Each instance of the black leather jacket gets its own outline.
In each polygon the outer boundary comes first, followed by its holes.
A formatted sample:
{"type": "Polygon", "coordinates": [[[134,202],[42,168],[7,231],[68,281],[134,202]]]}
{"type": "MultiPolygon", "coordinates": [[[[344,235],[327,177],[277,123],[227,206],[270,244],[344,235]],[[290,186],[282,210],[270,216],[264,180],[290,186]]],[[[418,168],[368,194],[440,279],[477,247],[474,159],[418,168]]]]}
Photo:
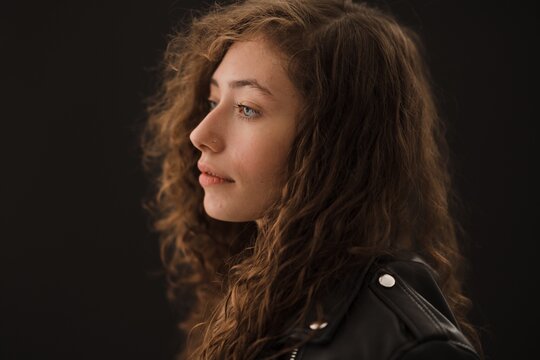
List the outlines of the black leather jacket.
{"type": "Polygon", "coordinates": [[[455,319],[434,279],[435,274],[419,257],[399,258],[376,258],[355,276],[352,282],[339,284],[324,298],[323,303],[326,315],[324,319],[317,320],[315,315],[307,322],[304,328],[295,330],[291,335],[291,339],[303,339],[312,338],[307,343],[288,356],[289,359],[302,360],[422,360],[426,359],[447,360],[471,360],[479,358],[472,346],[459,329],[455,319]]]}

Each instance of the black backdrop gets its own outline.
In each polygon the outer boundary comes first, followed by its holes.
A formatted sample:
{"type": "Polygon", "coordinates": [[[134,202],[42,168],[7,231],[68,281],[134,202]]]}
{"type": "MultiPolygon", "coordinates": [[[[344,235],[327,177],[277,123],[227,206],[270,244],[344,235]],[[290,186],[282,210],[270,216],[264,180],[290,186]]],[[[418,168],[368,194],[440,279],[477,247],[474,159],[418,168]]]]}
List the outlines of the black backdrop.
{"type": "MultiPolygon", "coordinates": [[[[158,275],[159,259],[156,237],[140,204],[148,185],[141,171],[137,135],[144,118],[144,100],[155,89],[157,78],[153,72],[166,43],[166,34],[186,13],[201,6],[199,1],[95,2],[65,1],[47,2],[29,1],[2,5],[0,13],[2,166],[2,227],[0,247],[0,359],[170,359],[176,345],[173,314],[165,299],[163,279],[158,275]]],[[[468,233],[470,266],[467,288],[475,304],[471,319],[483,329],[484,346],[489,359],[525,358],[537,348],[538,297],[532,293],[538,289],[536,262],[535,209],[532,156],[538,114],[533,105],[538,97],[538,12],[533,2],[488,2],[429,0],[386,0],[383,4],[420,33],[425,42],[442,114],[447,121],[457,188],[465,205],[461,221],[468,233]]]]}

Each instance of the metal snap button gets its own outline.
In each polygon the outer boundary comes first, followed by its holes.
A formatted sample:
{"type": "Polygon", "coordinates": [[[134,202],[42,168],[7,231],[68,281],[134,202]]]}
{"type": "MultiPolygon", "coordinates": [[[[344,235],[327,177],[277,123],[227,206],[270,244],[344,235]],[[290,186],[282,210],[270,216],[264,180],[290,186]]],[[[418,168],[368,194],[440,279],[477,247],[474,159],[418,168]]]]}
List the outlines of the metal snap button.
{"type": "Polygon", "coordinates": [[[378,280],[381,286],[382,285],[384,287],[390,288],[394,286],[396,281],[395,282],[395,278],[389,274],[385,274],[381,276],[380,276],[378,280]]]}
{"type": "Polygon", "coordinates": [[[328,324],[328,322],[314,322],[308,326],[311,328],[309,329],[314,330],[319,330],[325,328],[328,324]]]}

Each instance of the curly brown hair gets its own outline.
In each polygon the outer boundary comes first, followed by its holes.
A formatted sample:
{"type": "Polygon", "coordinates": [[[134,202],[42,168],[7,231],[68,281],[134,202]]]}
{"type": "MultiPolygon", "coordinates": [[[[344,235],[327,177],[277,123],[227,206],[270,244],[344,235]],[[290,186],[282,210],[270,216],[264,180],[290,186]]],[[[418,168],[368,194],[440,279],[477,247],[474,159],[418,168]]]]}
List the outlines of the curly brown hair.
{"type": "Polygon", "coordinates": [[[275,341],[285,336],[288,330],[303,323],[307,312],[316,302],[318,291],[336,279],[346,277],[350,266],[360,266],[371,256],[408,249],[420,253],[439,274],[438,280],[461,327],[479,348],[477,335],[465,316],[471,303],[461,289],[461,266],[463,259],[457,239],[455,222],[449,211],[451,188],[443,126],[438,116],[418,36],[385,12],[368,5],[336,0],[248,0],[223,6],[215,5],[203,16],[194,19],[188,30],[174,34],[166,51],[163,85],[149,109],[150,117],[143,136],[144,164],[151,174],[155,174],[156,194],[151,204],[157,230],[161,237],[162,258],[168,275],[171,301],[178,296],[179,290],[190,288],[197,295],[189,316],[181,325],[191,335],[182,357],[201,359],[252,359],[263,354],[271,359],[286,351],[266,352],[275,341]],[[263,35],[289,59],[286,72],[303,98],[296,136],[288,158],[286,177],[279,199],[266,211],[260,223],[227,223],[211,219],[202,208],[203,192],[197,181],[197,161],[199,153],[189,140],[189,134],[207,114],[210,77],[231,44],[263,35]]]}

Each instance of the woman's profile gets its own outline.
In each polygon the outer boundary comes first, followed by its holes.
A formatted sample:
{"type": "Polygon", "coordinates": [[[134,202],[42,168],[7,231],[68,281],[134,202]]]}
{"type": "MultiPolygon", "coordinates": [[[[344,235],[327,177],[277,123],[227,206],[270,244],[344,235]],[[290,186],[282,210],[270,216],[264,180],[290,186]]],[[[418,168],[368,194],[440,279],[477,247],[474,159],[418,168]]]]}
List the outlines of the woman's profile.
{"type": "Polygon", "coordinates": [[[144,138],[145,164],[155,177],[156,191],[152,207],[161,240],[162,258],[167,271],[171,302],[182,303],[187,292],[195,295],[180,325],[188,336],[180,359],[478,359],[480,350],[477,335],[466,317],[470,302],[461,289],[462,256],[450,207],[451,181],[448,170],[443,125],[439,119],[417,36],[387,13],[364,3],[334,0],[249,0],[213,7],[172,38],[166,51],[163,87],[150,108],[150,115],[144,138]]]}

